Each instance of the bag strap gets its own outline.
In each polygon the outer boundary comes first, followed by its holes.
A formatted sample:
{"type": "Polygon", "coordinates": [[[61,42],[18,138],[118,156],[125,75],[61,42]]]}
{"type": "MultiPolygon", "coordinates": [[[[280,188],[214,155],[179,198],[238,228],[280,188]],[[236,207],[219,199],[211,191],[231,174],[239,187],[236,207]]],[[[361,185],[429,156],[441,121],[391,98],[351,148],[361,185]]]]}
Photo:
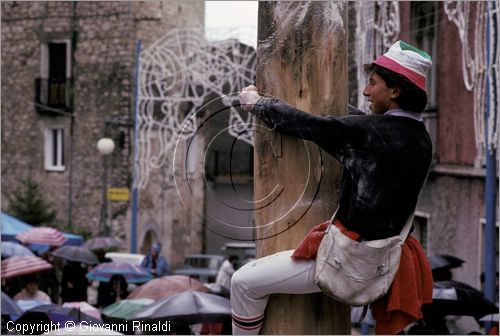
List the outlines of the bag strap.
{"type": "MultiPolygon", "coordinates": [[[[415,207],[413,210],[410,214],[399,236],[403,242],[404,241],[405,241],[410,231],[411,227],[412,226],[415,213],[419,198],[423,188],[427,180],[430,170],[431,167],[429,166],[427,171],[426,176],[419,192],[419,196],[417,198],[417,204],[416,202],[415,207]]],[[[336,209],[330,221],[330,225],[332,225],[340,206],[340,204],[339,204],[336,209]]]]}
{"type": "Polygon", "coordinates": [[[427,170],[426,176],[420,188],[415,207],[409,216],[405,225],[402,230],[400,234],[400,238],[404,241],[405,241],[410,231],[413,221],[418,201],[422,192],[422,190],[427,181],[430,171],[431,167],[431,163],[427,170]]]}
{"type": "Polygon", "coordinates": [[[403,242],[404,241],[405,241],[410,231],[411,227],[412,226],[415,213],[415,209],[414,209],[409,216],[404,227],[403,228],[399,236],[403,242]]]}

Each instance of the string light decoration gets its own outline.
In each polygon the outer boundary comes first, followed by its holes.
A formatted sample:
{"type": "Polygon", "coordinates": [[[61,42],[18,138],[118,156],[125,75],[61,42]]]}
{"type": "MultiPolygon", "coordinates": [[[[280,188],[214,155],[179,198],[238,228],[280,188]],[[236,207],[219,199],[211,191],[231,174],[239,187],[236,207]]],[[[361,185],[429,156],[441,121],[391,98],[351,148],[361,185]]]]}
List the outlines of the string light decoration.
{"type": "Polygon", "coordinates": [[[498,80],[499,76],[498,61],[499,46],[498,21],[498,5],[500,1],[482,2],[474,2],[475,11],[471,11],[471,2],[463,1],[445,1],[444,8],[448,20],[454,23],[457,28],[462,47],[462,67],[463,81],[466,89],[473,93],[473,107],[475,139],[477,154],[475,166],[484,166],[486,150],[493,150],[497,148],[498,142],[498,80]],[[486,77],[487,72],[490,76],[489,94],[490,100],[490,111],[488,122],[488,130],[485,129],[485,109],[486,77]],[[489,40],[490,59],[487,69],[487,63],[486,44],[489,40]],[[490,30],[486,31],[486,24],[490,24],[490,30]],[[473,37],[469,36],[472,31],[473,37]],[[469,45],[472,40],[473,46],[469,45]]]}
{"type": "MultiPolygon", "coordinates": [[[[172,165],[172,154],[177,141],[181,139],[187,139],[195,134],[199,122],[197,114],[205,103],[215,95],[229,109],[229,121],[228,130],[229,134],[253,145],[253,115],[240,111],[238,95],[242,88],[252,83],[255,77],[255,67],[256,57],[254,48],[241,43],[235,37],[214,41],[207,40],[206,36],[235,36],[235,29],[230,29],[206,32],[204,29],[175,29],[170,31],[156,42],[141,52],[138,86],[137,111],[138,132],[137,137],[138,154],[135,164],[135,186],[140,189],[145,187],[152,171],[172,165]]],[[[245,28],[241,28],[238,34],[244,34],[245,28]]]]}
{"type": "Polygon", "coordinates": [[[397,41],[400,31],[400,24],[399,5],[398,1],[356,1],[355,3],[357,16],[356,21],[356,50],[357,80],[360,84],[358,88],[358,107],[363,110],[368,111],[369,104],[362,94],[363,88],[363,83],[367,82],[368,78],[364,70],[364,64],[367,64],[390,48],[391,45],[397,41]]]}

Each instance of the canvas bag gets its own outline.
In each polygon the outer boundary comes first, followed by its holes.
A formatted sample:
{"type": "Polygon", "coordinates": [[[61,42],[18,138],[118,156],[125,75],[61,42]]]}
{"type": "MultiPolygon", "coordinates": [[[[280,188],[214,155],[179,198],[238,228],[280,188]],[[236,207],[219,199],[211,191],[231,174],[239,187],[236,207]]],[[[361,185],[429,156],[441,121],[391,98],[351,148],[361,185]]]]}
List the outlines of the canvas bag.
{"type": "Polygon", "coordinates": [[[413,221],[414,211],[410,215],[400,235],[378,240],[358,242],[346,236],[333,224],[337,212],[336,210],[320,244],[316,258],[315,282],[325,294],[341,302],[354,306],[363,306],[369,304],[386,294],[391,285],[399,266],[401,255],[401,247],[409,233],[413,221]]]}

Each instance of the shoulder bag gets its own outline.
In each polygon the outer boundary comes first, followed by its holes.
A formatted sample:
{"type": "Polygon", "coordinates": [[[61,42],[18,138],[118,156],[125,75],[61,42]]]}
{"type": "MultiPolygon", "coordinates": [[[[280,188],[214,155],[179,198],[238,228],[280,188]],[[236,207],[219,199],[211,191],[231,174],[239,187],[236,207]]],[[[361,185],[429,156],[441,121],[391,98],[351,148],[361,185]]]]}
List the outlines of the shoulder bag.
{"type": "Polygon", "coordinates": [[[315,281],[324,293],[338,301],[354,306],[363,306],[369,304],[386,294],[391,285],[399,266],[401,255],[401,247],[409,233],[414,217],[414,210],[410,215],[400,235],[378,240],[358,242],[346,236],[333,224],[337,212],[336,210],[320,244],[316,259],[315,281]]]}

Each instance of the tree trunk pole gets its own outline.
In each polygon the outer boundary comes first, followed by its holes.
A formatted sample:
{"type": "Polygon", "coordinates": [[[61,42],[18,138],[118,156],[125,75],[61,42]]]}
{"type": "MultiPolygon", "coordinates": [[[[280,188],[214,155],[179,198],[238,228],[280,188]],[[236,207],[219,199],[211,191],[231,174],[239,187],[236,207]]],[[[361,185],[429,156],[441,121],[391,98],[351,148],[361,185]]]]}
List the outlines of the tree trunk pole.
{"type": "MultiPolygon", "coordinates": [[[[337,115],[347,113],[347,1],[334,1],[284,2],[259,2],[257,85],[259,92],[285,100],[290,104],[310,113],[325,115],[337,115]]],[[[255,153],[254,168],[257,238],[257,256],[261,257],[283,250],[294,249],[312,227],[330,218],[338,203],[338,192],[342,170],[342,166],[313,143],[279,134],[270,130],[259,120],[255,135],[255,153]]],[[[266,318],[261,334],[350,334],[350,307],[334,301],[322,293],[306,295],[272,295],[266,310],[266,318]]]]}

